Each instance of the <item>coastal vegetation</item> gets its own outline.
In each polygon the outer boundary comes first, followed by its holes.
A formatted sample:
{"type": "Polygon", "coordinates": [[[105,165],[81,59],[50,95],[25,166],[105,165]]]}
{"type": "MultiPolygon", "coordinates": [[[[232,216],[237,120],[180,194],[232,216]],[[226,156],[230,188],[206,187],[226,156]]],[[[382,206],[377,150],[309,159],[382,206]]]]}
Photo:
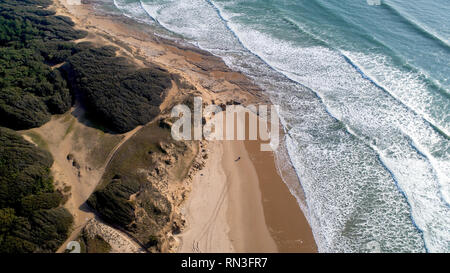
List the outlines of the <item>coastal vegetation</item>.
{"type": "MultiPolygon", "coordinates": [[[[159,143],[168,139],[170,131],[159,127],[155,122],[142,129],[118,150],[115,157],[107,168],[101,183],[97,189],[88,200],[88,204],[100,214],[105,221],[124,230],[133,236],[146,248],[156,247],[159,242],[155,239],[160,231],[169,223],[172,208],[170,203],[153,184],[149,182],[146,174],[137,170],[142,169],[153,170],[157,165],[159,156],[164,154],[159,143]]],[[[164,173],[159,173],[157,178],[162,182],[164,173]]]]}
{"type": "MultiPolygon", "coordinates": [[[[97,129],[114,133],[124,133],[153,120],[160,112],[159,107],[173,81],[177,82],[177,78],[158,66],[148,64],[144,67],[138,66],[128,58],[118,56],[118,48],[111,46],[98,46],[88,42],[76,42],[87,35],[86,31],[77,30],[70,18],[58,15],[50,9],[51,0],[0,0],[0,252],[12,253],[21,252],[53,252],[66,240],[74,218],[62,205],[68,198],[54,189],[50,168],[54,162],[52,156],[47,150],[47,143],[40,141],[32,131],[24,132],[37,146],[27,141],[14,130],[26,130],[42,126],[50,120],[52,115],[66,113],[77,101],[84,109],[87,117],[97,129]]],[[[141,176],[136,175],[136,166],[128,166],[131,171],[127,172],[113,168],[108,168],[117,175],[107,176],[106,183],[93,194],[88,202],[106,221],[137,235],[139,240],[150,247],[157,244],[158,231],[169,222],[171,210],[169,201],[141,176]],[[146,216],[136,219],[136,208],[143,208],[146,216]],[[131,201],[133,195],[140,193],[135,201],[131,201]]],[[[86,238],[84,242],[88,252],[107,252],[110,247],[98,238],[86,238]]],[[[155,134],[151,144],[157,146],[162,136],[155,134]]],[[[146,158],[139,166],[148,167],[146,158]]],[[[139,146],[129,146],[135,151],[140,150],[139,146]]],[[[169,132],[165,130],[163,138],[167,138],[169,132]]],[[[120,153],[129,156],[127,152],[120,153]]]]}
{"type": "Polygon", "coordinates": [[[162,249],[166,239],[164,234],[170,231],[174,233],[179,232],[178,216],[174,210],[172,203],[168,198],[167,191],[170,183],[177,183],[185,178],[186,174],[180,170],[187,170],[186,165],[193,161],[196,153],[193,147],[185,143],[175,141],[170,138],[170,129],[161,127],[160,122],[156,121],[144,127],[118,150],[105,172],[100,185],[88,200],[88,204],[95,209],[104,220],[113,226],[118,227],[132,236],[149,251],[158,252],[162,249]]]}
{"type": "Polygon", "coordinates": [[[101,214],[104,219],[114,224],[126,227],[134,220],[134,206],[129,200],[131,195],[138,192],[140,187],[139,183],[135,179],[123,178],[117,175],[103,188],[95,192],[91,196],[88,201],[89,205],[101,214]]]}
{"type": "Polygon", "coordinates": [[[140,68],[126,58],[116,56],[117,47],[107,46],[98,48],[90,43],[77,43],[73,42],[86,36],[86,32],[74,29],[74,23],[67,17],[55,15],[54,11],[46,9],[52,2],[48,0],[29,0],[25,1],[3,0],[0,3],[0,113],[2,117],[0,125],[17,130],[38,127],[49,121],[52,114],[62,114],[69,110],[76,98],[80,100],[90,116],[110,131],[123,133],[131,130],[135,127],[149,122],[159,113],[159,106],[164,98],[165,90],[171,87],[171,75],[166,71],[156,66],[140,68]]]}
{"type": "Polygon", "coordinates": [[[62,69],[69,80],[70,87],[74,91],[89,113],[91,118],[115,132],[122,133],[132,130],[137,126],[148,123],[159,114],[159,106],[164,99],[165,91],[171,87],[171,77],[168,72],[158,67],[139,68],[124,57],[116,57],[117,48],[109,46],[98,48],[88,48],[70,57],[62,69]]]}
{"type": "Polygon", "coordinates": [[[0,127],[0,253],[46,252],[54,252],[65,239],[73,221],[72,215],[64,208],[60,207],[63,198],[62,194],[54,190],[53,181],[50,172],[50,168],[53,163],[53,159],[49,153],[24,140],[20,135],[9,129],[0,127]]]}
{"type": "Polygon", "coordinates": [[[69,18],[58,16],[52,11],[40,8],[36,5],[47,7],[52,2],[47,0],[26,1],[2,0],[0,4],[0,113],[2,117],[0,125],[18,130],[31,128],[40,126],[49,120],[51,115],[64,113],[69,109],[72,103],[70,92],[59,71],[51,66],[62,62],[70,55],[77,51],[76,45],[68,41],[84,37],[87,33],[73,29],[73,23],[69,18]]]}

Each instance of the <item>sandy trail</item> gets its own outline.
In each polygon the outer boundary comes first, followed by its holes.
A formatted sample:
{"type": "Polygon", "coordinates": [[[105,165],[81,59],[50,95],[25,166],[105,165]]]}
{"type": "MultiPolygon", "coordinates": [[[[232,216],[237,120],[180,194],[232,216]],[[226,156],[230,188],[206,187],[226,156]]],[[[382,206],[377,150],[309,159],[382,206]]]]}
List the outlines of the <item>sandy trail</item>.
{"type": "MultiPolygon", "coordinates": [[[[294,198],[276,172],[273,156],[252,152],[247,152],[243,141],[211,143],[206,167],[194,176],[192,193],[185,206],[188,228],[178,237],[183,240],[179,252],[250,252],[299,251],[297,247],[285,247],[284,241],[289,243],[304,235],[313,238],[310,230],[294,198]],[[290,218],[303,219],[290,225],[290,218]],[[255,164],[255,159],[264,161],[264,164],[255,164]],[[278,196],[272,196],[270,192],[278,192],[278,196]],[[235,162],[236,157],[242,157],[239,161],[235,162]],[[274,224],[278,219],[281,224],[274,224]],[[279,202],[286,199],[290,202],[279,202]],[[290,234],[281,236],[276,234],[290,234]]],[[[231,99],[246,104],[254,102],[262,102],[266,99],[244,75],[229,70],[223,62],[215,57],[206,55],[195,49],[187,49],[155,37],[151,33],[143,32],[128,19],[101,15],[92,10],[92,5],[67,5],[67,0],[57,0],[55,8],[58,14],[70,16],[79,28],[89,29],[90,33],[86,39],[97,44],[113,44],[121,49],[121,54],[134,57],[137,64],[143,64],[144,60],[158,64],[172,73],[178,74],[191,85],[195,87],[197,93],[203,97],[205,102],[226,103],[231,99]]],[[[79,208],[94,190],[106,167],[122,144],[132,135],[121,140],[110,152],[101,168],[91,176],[92,184],[78,187],[80,197],[73,209],[79,212],[77,228],[87,222],[86,218],[93,217],[79,208]]],[[[62,173],[72,173],[73,166],[62,166],[62,173]]],[[[169,98],[177,97],[179,90],[171,89],[168,94],[169,98]]],[[[168,99],[160,108],[164,109],[171,107],[168,99]]],[[[76,185],[77,177],[70,176],[70,183],[76,185]]],[[[64,157],[57,160],[64,163],[64,157]]]]}
{"type": "MultiPolygon", "coordinates": [[[[124,143],[125,143],[138,132],[144,126],[138,126],[133,130],[123,135],[122,140],[111,150],[102,167],[98,168],[95,178],[88,187],[83,186],[70,175],[65,175],[66,179],[64,181],[70,185],[75,190],[72,194],[72,202],[71,211],[74,216],[74,229],[68,238],[57,251],[59,253],[64,251],[68,242],[75,240],[79,235],[81,231],[92,218],[93,220],[96,216],[87,205],[86,201],[98,185],[108,165],[116,153],[124,143]]],[[[130,249],[140,248],[140,246],[130,239],[126,241],[130,241],[133,245],[130,249]]],[[[63,175],[72,172],[67,168],[58,171],[58,172],[63,171],[63,175]]],[[[62,164],[55,160],[55,165],[68,165],[66,164],[62,164]]],[[[115,231],[122,236],[127,236],[119,231],[115,231]]],[[[62,157],[58,152],[58,158],[62,157]]]]}

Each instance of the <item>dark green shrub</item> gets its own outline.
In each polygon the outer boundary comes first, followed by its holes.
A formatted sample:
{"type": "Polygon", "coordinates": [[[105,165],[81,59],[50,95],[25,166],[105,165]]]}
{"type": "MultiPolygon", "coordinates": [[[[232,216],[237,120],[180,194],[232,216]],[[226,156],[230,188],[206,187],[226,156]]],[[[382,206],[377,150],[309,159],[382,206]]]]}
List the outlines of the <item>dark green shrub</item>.
{"type": "Polygon", "coordinates": [[[159,114],[159,107],[163,100],[167,89],[171,87],[171,78],[169,72],[157,67],[139,69],[127,59],[115,56],[116,48],[106,47],[88,49],[80,52],[70,57],[67,64],[62,67],[66,74],[73,91],[77,93],[90,114],[90,116],[113,131],[123,133],[131,130],[140,125],[146,124],[159,114]]]}
{"type": "Polygon", "coordinates": [[[63,243],[72,224],[73,217],[65,208],[59,207],[62,197],[60,193],[54,191],[52,178],[50,174],[50,168],[54,161],[49,153],[36,147],[11,130],[0,127],[0,253],[47,252],[53,252],[63,243]]]}
{"type": "Polygon", "coordinates": [[[130,196],[139,191],[139,183],[133,180],[125,178],[116,179],[111,182],[105,187],[94,192],[87,201],[90,206],[109,222],[125,227],[133,221],[134,217],[134,206],[129,200],[130,196]]]}

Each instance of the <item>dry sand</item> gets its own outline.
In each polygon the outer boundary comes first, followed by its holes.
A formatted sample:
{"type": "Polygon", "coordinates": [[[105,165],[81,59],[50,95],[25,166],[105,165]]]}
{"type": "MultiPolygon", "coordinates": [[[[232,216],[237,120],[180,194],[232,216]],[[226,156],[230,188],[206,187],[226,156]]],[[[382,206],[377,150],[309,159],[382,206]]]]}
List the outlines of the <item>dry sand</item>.
{"type": "MultiPolygon", "coordinates": [[[[259,151],[259,142],[225,141],[223,142],[212,142],[208,145],[209,155],[205,168],[194,176],[191,195],[185,205],[185,216],[187,220],[187,228],[179,237],[182,241],[179,252],[315,252],[316,248],[310,228],[296,201],[277,173],[273,153],[259,151]]],[[[80,28],[88,29],[91,33],[85,40],[100,44],[112,44],[120,48],[120,54],[132,57],[138,65],[144,65],[146,61],[156,63],[171,72],[179,75],[195,88],[205,101],[226,102],[231,99],[246,103],[264,100],[252,83],[241,74],[229,70],[218,58],[206,55],[196,50],[181,47],[143,32],[128,19],[96,14],[88,5],[68,5],[66,0],[57,0],[56,7],[58,14],[70,16],[80,28]]],[[[169,92],[169,97],[178,95],[175,89],[169,92]]],[[[162,108],[170,107],[170,103],[165,103],[162,108]]],[[[80,202],[87,197],[83,192],[80,202]]],[[[91,188],[85,192],[92,192],[91,188]]]]}
{"type": "Polygon", "coordinates": [[[246,151],[242,141],[225,141],[221,142],[210,142],[209,158],[203,171],[198,172],[194,178],[191,195],[186,205],[186,213],[188,229],[180,236],[182,243],[179,252],[277,252],[277,246],[272,238],[266,225],[259,186],[257,173],[246,151]],[[239,156],[241,160],[235,161],[239,156]]]}
{"type": "Polygon", "coordinates": [[[267,225],[265,219],[262,197],[259,185],[258,175],[246,150],[243,141],[222,141],[224,152],[222,159],[222,166],[226,174],[230,189],[228,193],[229,198],[228,211],[227,215],[230,228],[229,236],[231,241],[237,252],[278,252],[277,246],[271,236],[267,225]]]}
{"type": "Polygon", "coordinates": [[[208,160],[204,170],[196,174],[192,183],[193,188],[185,209],[188,229],[179,236],[182,242],[179,252],[318,252],[316,247],[311,230],[296,200],[280,177],[275,166],[273,152],[260,152],[260,141],[223,141],[211,143],[208,160]]]}
{"type": "MultiPolygon", "coordinates": [[[[248,141],[215,141],[210,143],[210,156],[203,171],[197,173],[193,180],[192,191],[186,206],[185,212],[188,228],[180,237],[182,242],[179,252],[313,252],[317,252],[311,229],[296,200],[278,173],[273,152],[261,151],[261,141],[248,141]]],[[[248,119],[242,117],[235,122],[235,131],[237,126],[245,126],[248,135],[248,119]]],[[[291,182],[299,184],[296,180],[291,182]]]]}
{"type": "Polygon", "coordinates": [[[182,242],[178,252],[233,252],[234,249],[228,236],[229,228],[227,219],[228,193],[229,187],[227,183],[227,178],[221,164],[221,159],[223,155],[223,147],[218,143],[210,143],[208,149],[209,156],[204,169],[196,174],[193,180],[192,187],[192,191],[185,207],[185,212],[187,223],[187,228],[179,237],[182,242]]]}

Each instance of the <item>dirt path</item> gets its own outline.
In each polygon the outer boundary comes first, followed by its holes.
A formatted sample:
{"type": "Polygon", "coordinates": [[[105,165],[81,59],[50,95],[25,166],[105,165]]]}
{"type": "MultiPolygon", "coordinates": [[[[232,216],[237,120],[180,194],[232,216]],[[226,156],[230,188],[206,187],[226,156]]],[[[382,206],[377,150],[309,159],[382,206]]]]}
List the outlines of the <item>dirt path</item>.
{"type": "MultiPolygon", "coordinates": [[[[57,253],[60,253],[65,251],[68,242],[75,240],[86,225],[90,220],[95,218],[95,214],[91,210],[86,204],[86,201],[95,189],[100,181],[108,165],[111,161],[116,153],[124,143],[125,143],[139,131],[144,126],[138,126],[133,130],[127,133],[122,135],[123,137],[121,141],[113,148],[100,168],[96,170],[97,172],[96,179],[95,183],[90,185],[88,189],[84,189],[82,194],[77,196],[72,193],[72,198],[74,202],[71,213],[75,215],[74,224],[75,225],[74,229],[66,241],[62,245],[58,250],[57,253]]],[[[134,243],[133,249],[141,247],[133,241],[130,237],[127,241],[134,243]]],[[[78,185],[77,182],[72,179],[70,184],[74,185],[78,185]]],[[[71,171],[66,168],[65,172],[67,173],[71,171]]],[[[120,236],[124,236],[128,237],[125,233],[120,236]]]]}

